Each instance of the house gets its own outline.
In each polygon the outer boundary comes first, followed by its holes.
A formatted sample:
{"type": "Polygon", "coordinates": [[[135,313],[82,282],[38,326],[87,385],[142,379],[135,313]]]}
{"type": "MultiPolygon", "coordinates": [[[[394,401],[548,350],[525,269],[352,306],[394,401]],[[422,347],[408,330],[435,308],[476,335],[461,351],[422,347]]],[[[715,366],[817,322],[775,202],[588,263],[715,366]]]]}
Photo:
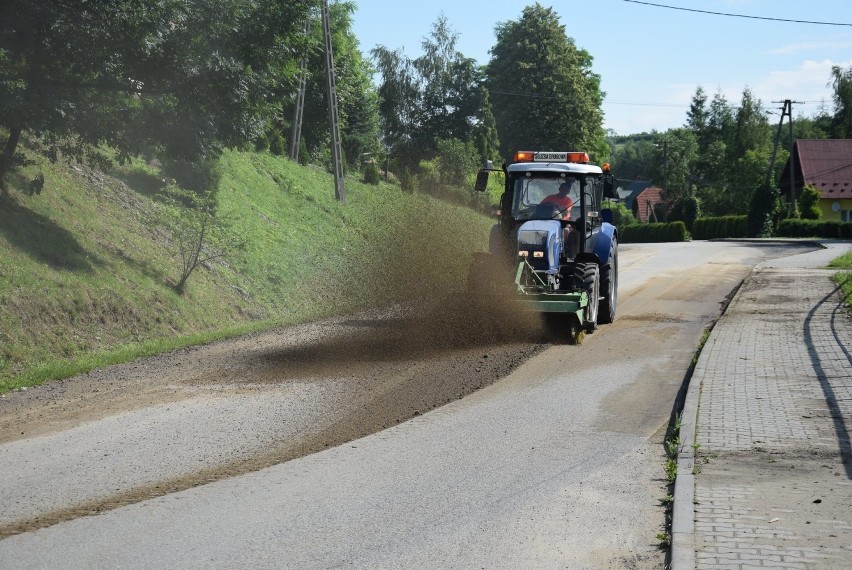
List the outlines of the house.
{"type": "Polygon", "coordinates": [[[791,158],[786,164],[779,180],[779,186],[782,193],[789,196],[790,180],[790,167],[792,159],[795,173],[794,184],[795,196],[799,196],[804,186],[809,184],[816,188],[821,194],[819,205],[824,220],[835,221],[852,222],[852,139],[828,139],[822,140],[800,139],[795,141],[791,158]]]}
{"type": "Polygon", "coordinates": [[[649,185],[635,194],[632,198],[631,210],[636,218],[643,223],[654,222],[663,222],[667,220],[657,218],[659,212],[665,210],[657,207],[661,205],[665,208],[666,203],[662,196],[663,191],[660,187],[649,185]]]}
{"type": "Polygon", "coordinates": [[[651,182],[647,181],[643,181],[632,181],[624,187],[619,187],[619,199],[622,200],[626,207],[632,211],[634,198],[642,191],[651,186],[651,182]]]}

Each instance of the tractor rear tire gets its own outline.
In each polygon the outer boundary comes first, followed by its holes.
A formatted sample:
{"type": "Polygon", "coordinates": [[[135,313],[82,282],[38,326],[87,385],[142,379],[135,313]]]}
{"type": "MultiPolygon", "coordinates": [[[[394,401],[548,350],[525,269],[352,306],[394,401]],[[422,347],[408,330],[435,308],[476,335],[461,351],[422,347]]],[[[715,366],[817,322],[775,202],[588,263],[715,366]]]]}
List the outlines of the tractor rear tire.
{"type": "Polygon", "coordinates": [[[584,320],[582,327],[586,333],[590,334],[596,329],[597,325],[600,292],[599,288],[600,284],[600,277],[599,268],[596,263],[582,263],[575,266],[574,277],[577,287],[587,292],[588,296],[588,304],[584,313],[584,320]]]}
{"type": "Polygon", "coordinates": [[[600,279],[600,288],[603,293],[600,303],[597,319],[597,324],[607,324],[611,323],[615,320],[617,300],[618,278],[618,264],[617,239],[613,238],[609,256],[606,264],[601,268],[600,279]]]}

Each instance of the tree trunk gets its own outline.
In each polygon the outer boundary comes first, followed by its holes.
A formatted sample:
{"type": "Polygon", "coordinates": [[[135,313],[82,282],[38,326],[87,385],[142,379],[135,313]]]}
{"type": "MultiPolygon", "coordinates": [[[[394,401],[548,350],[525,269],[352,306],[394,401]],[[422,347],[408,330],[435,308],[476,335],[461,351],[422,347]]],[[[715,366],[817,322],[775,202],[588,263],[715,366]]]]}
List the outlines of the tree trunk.
{"type": "Polygon", "coordinates": [[[16,124],[11,127],[9,136],[2,154],[0,157],[0,187],[3,187],[3,182],[7,173],[10,171],[14,161],[15,152],[22,133],[22,125],[16,124]]]}

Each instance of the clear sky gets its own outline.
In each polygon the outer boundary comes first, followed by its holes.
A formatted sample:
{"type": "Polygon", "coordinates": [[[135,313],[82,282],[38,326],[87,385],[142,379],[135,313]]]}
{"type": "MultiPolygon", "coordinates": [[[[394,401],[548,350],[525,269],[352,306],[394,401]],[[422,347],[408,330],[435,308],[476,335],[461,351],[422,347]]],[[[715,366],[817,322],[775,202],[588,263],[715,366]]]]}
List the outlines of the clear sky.
{"type": "MultiPolygon", "coordinates": [[[[772,112],[782,107],[772,102],[787,99],[804,102],[793,106],[794,116],[816,114],[822,103],[832,112],[831,66],[852,67],[852,0],[649,0],[652,4],[765,18],[840,23],[846,26],[822,25],[730,17],[657,7],[620,0],[557,0],[539,3],[555,10],[569,37],[593,56],[593,71],[601,76],[603,89],[606,93],[604,126],[622,135],[678,127],[685,123],[689,102],[700,84],[710,97],[721,91],[732,105],[737,106],[746,87],[772,112]]],[[[409,58],[421,55],[420,45],[442,13],[459,36],[457,49],[485,65],[495,42],[495,24],[519,18],[524,7],[535,3],[531,0],[452,0],[403,1],[397,0],[358,0],[353,29],[365,54],[378,44],[391,49],[403,48],[409,58]]]]}

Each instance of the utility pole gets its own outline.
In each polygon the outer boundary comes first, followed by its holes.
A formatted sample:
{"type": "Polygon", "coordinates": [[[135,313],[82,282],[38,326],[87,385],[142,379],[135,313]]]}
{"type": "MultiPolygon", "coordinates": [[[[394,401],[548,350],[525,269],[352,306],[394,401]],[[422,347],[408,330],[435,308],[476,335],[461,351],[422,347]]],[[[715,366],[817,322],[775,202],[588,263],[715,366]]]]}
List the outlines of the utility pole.
{"type": "Polygon", "coordinates": [[[668,167],[668,139],[664,139],[663,143],[664,151],[664,179],[663,186],[664,184],[663,193],[666,198],[667,197],[668,183],[667,185],[668,167]]]}
{"type": "Polygon", "coordinates": [[[335,192],[337,200],[341,203],[345,203],[345,194],[341,139],[338,114],[338,102],[336,90],[336,81],[334,73],[332,45],[330,27],[328,4],[327,0],[322,1],[322,20],[325,49],[327,76],[327,91],[329,106],[330,124],[332,137],[331,144],[333,168],[335,180],[335,192]]]}
{"type": "MultiPolygon", "coordinates": [[[[664,138],[662,144],[663,148],[664,160],[664,174],[662,194],[663,204],[668,198],[667,192],[668,188],[668,181],[667,183],[668,175],[668,138],[664,138]]],[[[666,212],[665,219],[667,222],[667,212],[668,208],[665,208],[666,212]]],[[[655,147],[659,148],[659,143],[655,143],[655,147]]]]}
{"type": "MultiPolygon", "coordinates": [[[[291,160],[298,161],[299,157],[299,150],[304,110],[304,105],[306,88],[307,70],[307,55],[303,54],[300,63],[299,82],[299,86],[294,114],[290,151],[289,155],[291,160]]],[[[304,34],[307,37],[310,33],[310,17],[305,21],[304,34]]]]}
{"type": "Polygon", "coordinates": [[[793,103],[800,103],[789,99],[782,101],[776,101],[772,103],[783,103],[782,114],[777,128],[775,142],[770,162],[769,170],[767,174],[767,180],[770,187],[773,183],[772,177],[774,170],[774,165],[780,140],[781,133],[785,116],[789,118],[789,130],[790,144],[789,149],[790,161],[789,184],[787,195],[788,208],[791,209],[796,200],[795,184],[796,182],[794,149],[795,141],[793,137],[793,128],[792,107],[793,103]]]}

